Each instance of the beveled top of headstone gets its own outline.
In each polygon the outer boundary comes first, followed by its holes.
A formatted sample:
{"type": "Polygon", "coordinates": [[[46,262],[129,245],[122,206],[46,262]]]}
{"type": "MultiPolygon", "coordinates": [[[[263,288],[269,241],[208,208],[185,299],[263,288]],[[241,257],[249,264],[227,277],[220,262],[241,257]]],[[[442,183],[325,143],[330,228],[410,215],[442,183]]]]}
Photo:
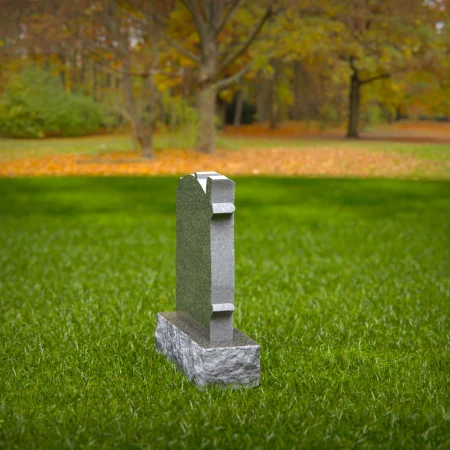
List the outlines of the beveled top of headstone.
{"type": "Polygon", "coordinates": [[[232,314],[234,307],[234,182],[226,177],[215,172],[195,172],[197,173],[180,178],[177,191],[177,290],[176,295],[177,311],[187,314],[211,331],[212,340],[227,340],[226,336],[232,336],[232,314]]]}

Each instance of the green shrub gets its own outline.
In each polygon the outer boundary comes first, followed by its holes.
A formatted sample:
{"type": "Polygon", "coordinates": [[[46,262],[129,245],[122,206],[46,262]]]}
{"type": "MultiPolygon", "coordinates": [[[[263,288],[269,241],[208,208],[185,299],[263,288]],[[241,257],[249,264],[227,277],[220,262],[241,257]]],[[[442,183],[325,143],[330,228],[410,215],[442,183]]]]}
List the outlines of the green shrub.
{"type": "Polygon", "coordinates": [[[58,78],[43,70],[35,67],[30,67],[11,77],[0,98],[0,135],[11,137],[40,138],[49,135],[72,136],[81,136],[97,130],[102,125],[102,110],[101,106],[88,97],[78,94],[65,92],[58,78]]]}

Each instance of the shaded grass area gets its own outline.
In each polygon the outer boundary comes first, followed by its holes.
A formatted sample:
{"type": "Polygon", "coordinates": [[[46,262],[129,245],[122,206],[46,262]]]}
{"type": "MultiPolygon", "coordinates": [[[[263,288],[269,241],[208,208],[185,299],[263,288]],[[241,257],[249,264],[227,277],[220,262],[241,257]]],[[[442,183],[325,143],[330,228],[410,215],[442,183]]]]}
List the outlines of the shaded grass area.
{"type": "Polygon", "coordinates": [[[444,182],[368,180],[237,178],[236,224],[236,325],[262,345],[262,375],[260,388],[246,390],[196,389],[154,350],[155,313],[175,309],[175,200],[176,178],[31,178],[0,181],[0,447],[73,448],[93,447],[150,448],[343,448],[358,447],[448,448],[450,444],[450,358],[450,184],[444,182]]]}
{"type": "MultiPolygon", "coordinates": [[[[225,134],[219,134],[217,144],[218,149],[239,151],[248,148],[259,149],[271,148],[306,149],[328,149],[363,150],[408,155],[424,159],[450,161],[450,145],[438,143],[419,143],[360,140],[311,138],[299,139],[286,138],[250,137],[229,136],[225,134]]],[[[0,161],[28,157],[36,157],[57,154],[99,155],[104,153],[127,152],[132,150],[131,140],[129,136],[121,135],[105,135],[101,136],[74,138],[55,138],[42,140],[32,139],[0,139],[0,161]]],[[[187,133],[156,135],[154,144],[157,151],[168,149],[183,149],[187,150],[195,148],[195,136],[189,129],[187,133]]]]}

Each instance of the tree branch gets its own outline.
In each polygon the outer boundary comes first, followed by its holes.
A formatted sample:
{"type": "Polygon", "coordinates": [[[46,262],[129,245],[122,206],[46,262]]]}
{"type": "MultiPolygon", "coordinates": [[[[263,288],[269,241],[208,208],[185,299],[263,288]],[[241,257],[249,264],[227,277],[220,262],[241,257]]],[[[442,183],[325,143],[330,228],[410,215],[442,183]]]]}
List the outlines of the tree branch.
{"type": "Polygon", "coordinates": [[[370,54],[371,54],[376,57],[380,57],[380,53],[379,49],[374,49],[370,44],[365,42],[358,36],[356,34],[353,30],[349,30],[352,37],[370,54]]]}
{"type": "Polygon", "coordinates": [[[135,77],[137,77],[145,79],[149,77],[150,75],[150,71],[136,72],[129,70],[125,70],[107,67],[102,64],[101,64],[97,66],[101,71],[115,75],[127,75],[135,77]]]}
{"type": "Polygon", "coordinates": [[[233,0],[231,6],[226,13],[222,18],[218,25],[215,28],[214,32],[216,37],[218,36],[225,26],[236,12],[238,8],[242,2],[242,0],[233,0]]]}
{"type": "Polygon", "coordinates": [[[146,71],[138,72],[130,70],[129,71],[120,69],[112,68],[107,67],[101,63],[98,67],[101,71],[115,75],[129,75],[135,77],[146,79],[150,78],[153,75],[158,75],[160,74],[171,77],[181,77],[182,73],[181,70],[176,72],[166,71],[158,69],[152,68],[146,71]]]}
{"type": "Polygon", "coordinates": [[[171,38],[165,33],[161,30],[165,25],[164,23],[158,15],[151,12],[147,12],[156,24],[155,30],[158,34],[158,35],[182,54],[196,63],[200,63],[200,58],[193,53],[186,49],[175,40],[171,38]]]}
{"type": "Polygon", "coordinates": [[[185,7],[191,14],[194,20],[200,39],[202,45],[206,38],[206,31],[205,24],[202,18],[202,14],[195,0],[180,0],[185,7]]]}
{"type": "Polygon", "coordinates": [[[228,55],[222,62],[219,66],[218,72],[221,72],[234,62],[240,56],[245,53],[252,43],[256,38],[262,29],[267,20],[273,15],[272,2],[267,9],[257,25],[254,29],[250,34],[245,42],[239,47],[238,47],[234,53],[228,55]]]}
{"type": "Polygon", "coordinates": [[[358,70],[355,65],[355,60],[357,60],[358,59],[353,56],[351,56],[347,59],[347,56],[345,56],[344,59],[346,60],[348,60],[350,67],[355,75],[356,74],[358,73],[358,70]]]}
{"type": "MultiPolygon", "coordinates": [[[[210,7],[214,6],[210,3],[211,4],[208,4],[208,0],[201,0],[201,7],[206,20],[206,22],[212,23],[211,22],[212,17],[211,13],[212,11],[208,6],[210,7]]],[[[194,1],[196,0],[191,0],[194,1]]]]}
{"type": "Polygon", "coordinates": [[[225,89],[229,87],[237,82],[251,70],[252,66],[252,61],[250,61],[241,69],[234,74],[215,83],[215,85],[218,91],[225,89]]]}
{"type": "Polygon", "coordinates": [[[186,49],[173,39],[168,36],[165,33],[159,32],[158,33],[165,41],[171,45],[182,54],[193,61],[197,63],[200,63],[200,58],[193,53],[191,52],[186,49]]]}
{"type": "Polygon", "coordinates": [[[390,78],[391,75],[386,73],[387,74],[383,74],[369,78],[365,80],[361,80],[360,83],[362,85],[372,82],[379,79],[386,78],[390,78]]]}

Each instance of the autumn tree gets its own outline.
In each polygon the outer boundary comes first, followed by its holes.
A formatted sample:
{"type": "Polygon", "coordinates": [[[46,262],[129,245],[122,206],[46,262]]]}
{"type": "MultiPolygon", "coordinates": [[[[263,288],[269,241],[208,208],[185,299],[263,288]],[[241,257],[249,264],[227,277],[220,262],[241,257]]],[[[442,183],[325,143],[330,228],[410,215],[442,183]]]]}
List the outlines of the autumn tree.
{"type": "Polygon", "coordinates": [[[137,43],[142,38],[136,21],[133,20],[133,16],[128,4],[121,4],[116,0],[107,0],[104,10],[105,19],[102,21],[105,25],[107,49],[116,61],[118,63],[115,68],[121,75],[123,89],[126,107],[126,116],[130,123],[132,128],[133,139],[138,142],[141,149],[141,153],[144,158],[154,158],[153,143],[153,132],[155,108],[155,90],[152,79],[151,70],[156,62],[157,54],[153,54],[153,64],[147,64],[146,68],[140,73],[133,73],[132,63],[133,53],[133,39],[137,43]],[[143,102],[150,107],[150,112],[151,116],[149,125],[145,123],[136,98],[133,87],[133,75],[141,77],[149,86],[149,93],[148,102],[143,102]]]}
{"type": "MultiPolygon", "coordinates": [[[[87,69],[90,68],[92,83],[92,97],[97,100],[97,91],[99,72],[103,73],[108,84],[110,79],[119,80],[125,105],[121,105],[121,96],[116,95],[115,107],[130,123],[135,148],[140,148],[143,157],[150,158],[154,156],[152,144],[152,132],[156,117],[156,88],[153,78],[158,60],[158,42],[152,35],[152,29],[146,23],[145,30],[138,16],[136,7],[141,3],[149,3],[145,0],[78,0],[59,2],[52,0],[41,2],[34,2],[30,0],[20,0],[20,14],[12,10],[15,26],[9,27],[7,35],[4,40],[7,45],[0,47],[4,55],[20,61],[24,56],[28,60],[40,63],[44,67],[56,67],[62,83],[67,90],[83,89],[87,78],[87,69]]],[[[162,2],[152,2],[151,7],[156,11],[162,2]]]]}
{"type": "Polygon", "coordinates": [[[150,14],[159,26],[159,30],[162,38],[182,55],[193,63],[196,69],[198,84],[198,105],[199,119],[197,149],[204,153],[215,153],[217,95],[220,91],[229,87],[240,80],[243,76],[251,70],[252,61],[247,58],[249,48],[261,32],[265,24],[274,13],[274,0],[267,0],[266,6],[243,0],[180,0],[177,12],[183,14],[187,14],[191,27],[185,26],[183,30],[176,30],[174,24],[167,21],[157,14],[150,14]],[[235,19],[240,15],[240,20],[235,19]]]}
{"type": "Polygon", "coordinates": [[[268,121],[270,128],[275,127],[279,121],[289,118],[296,120],[320,120],[324,114],[323,109],[330,109],[329,100],[341,92],[336,86],[335,78],[341,79],[341,72],[336,66],[336,54],[333,48],[334,43],[331,31],[336,27],[326,14],[327,9],[321,3],[311,0],[284,0],[283,13],[276,16],[270,27],[258,42],[258,66],[262,70],[257,80],[256,99],[258,121],[268,121]]]}
{"type": "Polygon", "coordinates": [[[401,2],[397,0],[387,0],[382,2],[369,0],[351,0],[345,3],[339,2],[331,2],[328,6],[327,16],[336,24],[336,28],[331,30],[335,43],[334,48],[340,59],[347,64],[349,75],[349,107],[347,137],[352,138],[359,138],[359,129],[362,87],[381,79],[385,79],[397,74],[413,69],[436,34],[435,24],[433,20],[433,12],[428,3],[421,0],[412,0],[408,2],[401,2]]]}

